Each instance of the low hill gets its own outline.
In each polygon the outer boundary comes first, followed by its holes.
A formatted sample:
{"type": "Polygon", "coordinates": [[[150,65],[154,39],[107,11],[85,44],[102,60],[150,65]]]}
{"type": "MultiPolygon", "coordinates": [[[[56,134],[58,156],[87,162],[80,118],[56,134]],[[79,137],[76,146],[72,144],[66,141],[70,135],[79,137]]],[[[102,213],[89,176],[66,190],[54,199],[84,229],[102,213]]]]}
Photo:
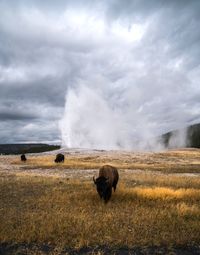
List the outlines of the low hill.
{"type": "Polygon", "coordinates": [[[185,131],[185,138],[186,142],[185,147],[191,148],[189,147],[196,148],[200,148],[200,123],[199,123],[186,127],[188,128],[182,129],[171,131],[162,135],[160,138],[165,146],[166,147],[170,147],[170,139],[171,139],[173,135],[174,137],[179,135],[180,133],[184,133],[185,131]]]}
{"type": "Polygon", "coordinates": [[[0,154],[6,154],[4,155],[15,154],[32,153],[38,153],[42,152],[55,150],[60,149],[60,146],[56,145],[40,144],[0,144],[0,154]]]}

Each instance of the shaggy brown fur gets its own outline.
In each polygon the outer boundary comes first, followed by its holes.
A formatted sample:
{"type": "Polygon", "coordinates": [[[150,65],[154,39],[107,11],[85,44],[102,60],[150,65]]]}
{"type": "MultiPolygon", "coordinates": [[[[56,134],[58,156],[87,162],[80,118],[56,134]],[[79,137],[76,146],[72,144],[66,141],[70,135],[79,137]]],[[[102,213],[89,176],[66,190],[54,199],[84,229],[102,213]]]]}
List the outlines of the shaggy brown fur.
{"type": "Polygon", "coordinates": [[[93,179],[97,189],[98,195],[99,193],[100,198],[103,198],[105,202],[108,202],[112,194],[112,188],[113,188],[115,192],[116,188],[118,182],[119,176],[117,168],[114,167],[109,165],[103,165],[99,170],[99,177],[95,180],[93,176],[93,179]]]}
{"type": "Polygon", "coordinates": [[[56,155],[56,159],[54,160],[56,164],[57,163],[64,162],[65,157],[64,156],[64,155],[60,153],[56,155]]]}

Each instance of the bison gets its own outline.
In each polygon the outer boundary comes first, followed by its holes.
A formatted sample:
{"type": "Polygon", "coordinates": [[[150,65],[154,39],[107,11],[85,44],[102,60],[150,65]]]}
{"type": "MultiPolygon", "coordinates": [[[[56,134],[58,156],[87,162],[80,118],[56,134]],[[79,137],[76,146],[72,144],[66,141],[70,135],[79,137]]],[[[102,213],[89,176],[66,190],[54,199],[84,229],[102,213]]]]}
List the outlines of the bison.
{"type": "Polygon", "coordinates": [[[56,155],[56,159],[54,161],[57,163],[64,162],[65,157],[64,156],[64,155],[60,153],[56,155]]]}
{"type": "Polygon", "coordinates": [[[27,159],[24,153],[23,155],[22,153],[21,157],[21,161],[26,161],[27,159]]]}
{"type": "Polygon", "coordinates": [[[101,199],[104,199],[105,203],[107,203],[111,197],[112,193],[112,188],[113,188],[115,192],[116,188],[118,182],[119,176],[117,168],[114,167],[110,165],[103,165],[99,170],[99,177],[95,179],[93,176],[94,185],[95,183],[97,190],[97,191],[101,199]]]}

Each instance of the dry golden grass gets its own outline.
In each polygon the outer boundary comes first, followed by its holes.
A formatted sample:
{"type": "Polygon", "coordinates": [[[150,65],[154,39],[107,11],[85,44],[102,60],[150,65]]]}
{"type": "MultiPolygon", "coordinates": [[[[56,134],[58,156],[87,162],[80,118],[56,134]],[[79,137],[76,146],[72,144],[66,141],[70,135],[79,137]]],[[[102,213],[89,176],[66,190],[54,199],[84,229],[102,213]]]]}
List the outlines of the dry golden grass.
{"type": "Polygon", "coordinates": [[[153,172],[143,171],[125,171],[121,170],[121,174],[124,180],[126,180],[126,185],[129,187],[139,186],[152,187],[172,187],[178,189],[184,188],[186,189],[191,188],[196,189],[200,189],[200,178],[188,175],[188,176],[183,175],[179,174],[180,175],[168,174],[161,174],[153,172]]]}
{"type": "Polygon", "coordinates": [[[64,246],[71,247],[76,249],[87,246],[105,245],[109,247],[159,245],[182,245],[200,243],[200,189],[168,187],[150,187],[140,186],[132,187],[122,180],[116,192],[112,197],[110,202],[106,205],[100,200],[92,183],[93,182],[74,180],[63,180],[58,178],[22,177],[10,176],[6,178],[2,177],[0,181],[0,192],[1,196],[0,213],[1,222],[0,229],[0,242],[48,243],[60,247],[64,246]]]}
{"type": "MultiPolygon", "coordinates": [[[[55,155],[27,155],[27,162],[21,162],[19,157],[13,156],[0,158],[0,217],[1,221],[0,228],[0,243],[28,243],[52,245],[61,251],[65,247],[78,249],[82,247],[94,247],[99,246],[117,248],[126,246],[131,247],[138,246],[143,247],[155,245],[157,246],[200,245],[200,177],[181,173],[200,173],[200,163],[199,150],[183,150],[181,151],[171,151],[159,153],[140,153],[120,152],[85,154],[66,154],[64,163],[58,164],[54,163],[55,155]],[[104,164],[112,164],[119,168],[120,181],[116,193],[113,194],[109,203],[105,205],[99,198],[92,181],[92,176],[98,173],[98,168],[104,164]]],[[[92,254],[105,254],[101,251],[95,252],[92,254]]]]}
{"type": "MultiPolygon", "coordinates": [[[[55,155],[28,156],[28,161],[24,164],[26,168],[34,169],[35,168],[40,168],[81,169],[95,169],[99,168],[103,164],[111,164],[115,166],[120,169],[136,169],[152,171],[160,171],[166,173],[200,173],[200,154],[199,150],[183,150],[181,151],[168,151],[160,153],[135,153],[127,152],[119,153],[121,152],[105,153],[97,153],[93,155],[75,154],[65,154],[65,163],[58,164],[54,162],[55,155]]],[[[12,161],[12,165],[13,164],[23,165],[22,164],[19,158],[12,161]]]]}

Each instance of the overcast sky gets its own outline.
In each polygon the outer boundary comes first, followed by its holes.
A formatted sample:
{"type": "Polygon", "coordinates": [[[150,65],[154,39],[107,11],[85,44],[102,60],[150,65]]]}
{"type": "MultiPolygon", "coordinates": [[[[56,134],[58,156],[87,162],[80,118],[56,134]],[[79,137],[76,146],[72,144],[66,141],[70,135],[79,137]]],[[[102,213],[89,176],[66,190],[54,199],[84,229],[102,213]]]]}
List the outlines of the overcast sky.
{"type": "Polygon", "coordinates": [[[172,0],[106,0],[102,1],[88,0],[81,1],[71,0],[49,1],[29,0],[0,0],[0,143],[37,142],[60,143],[67,146],[98,147],[97,144],[111,148],[119,145],[125,148],[130,146],[130,140],[156,136],[170,130],[200,122],[200,0],[172,0]]]}

